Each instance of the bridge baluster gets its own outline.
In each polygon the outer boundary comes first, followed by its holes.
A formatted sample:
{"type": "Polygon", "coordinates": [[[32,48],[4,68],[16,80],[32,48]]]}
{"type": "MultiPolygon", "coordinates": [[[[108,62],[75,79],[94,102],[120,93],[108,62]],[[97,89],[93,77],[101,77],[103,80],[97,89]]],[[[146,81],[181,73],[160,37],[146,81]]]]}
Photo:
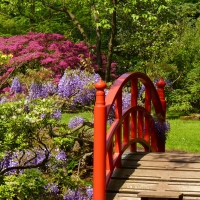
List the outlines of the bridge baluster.
{"type": "MultiPolygon", "coordinates": [[[[147,86],[145,86],[145,107],[148,112],[151,113],[151,91],[149,87],[147,86]]],[[[145,132],[144,139],[148,142],[150,142],[150,129],[149,125],[150,126],[149,118],[146,114],[145,116],[145,132]]],[[[145,148],[145,152],[149,151],[149,149],[145,148]]]]}
{"type": "Polygon", "coordinates": [[[110,174],[113,170],[113,142],[111,143],[106,155],[106,180],[107,178],[106,183],[107,183],[109,182],[110,174]]]}
{"type": "MultiPolygon", "coordinates": [[[[137,106],[138,94],[138,79],[136,78],[131,81],[131,106],[137,106]]],[[[137,112],[133,112],[132,114],[131,112],[131,139],[136,138],[137,136],[137,112]]],[[[130,151],[132,152],[136,152],[137,148],[137,147],[136,143],[135,143],[130,146],[130,151]]]]}
{"type": "MultiPolygon", "coordinates": [[[[121,119],[122,115],[122,89],[118,91],[117,97],[115,103],[115,111],[116,119],[121,119]]],[[[120,154],[121,150],[122,141],[121,138],[122,137],[121,134],[122,128],[121,130],[121,125],[120,125],[117,130],[115,136],[115,152],[118,154],[120,154]]],[[[117,169],[119,166],[120,168],[121,163],[121,155],[118,156],[120,157],[118,160],[116,164],[117,169]]]]}
{"type": "Polygon", "coordinates": [[[130,127],[130,115],[126,116],[128,117],[125,117],[123,125],[123,140],[125,146],[129,141],[129,137],[130,127]]]}
{"type": "Polygon", "coordinates": [[[143,129],[144,125],[143,116],[143,112],[142,111],[138,111],[138,138],[143,138],[143,129]]]}
{"type": "MultiPolygon", "coordinates": [[[[137,138],[137,112],[135,111],[136,112],[132,112],[131,115],[131,139],[133,139],[137,138]]],[[[137,147],[136,143],[132,144],[130,147],[130,151],[132,152],[136,152],[137,148],[137,147]]]]}
{"type": "Polygon", "coordinates": [[[149,87],[147,86],[145,86],[145,107],[148,112],[151,112],[151,91],[149,87]]]}

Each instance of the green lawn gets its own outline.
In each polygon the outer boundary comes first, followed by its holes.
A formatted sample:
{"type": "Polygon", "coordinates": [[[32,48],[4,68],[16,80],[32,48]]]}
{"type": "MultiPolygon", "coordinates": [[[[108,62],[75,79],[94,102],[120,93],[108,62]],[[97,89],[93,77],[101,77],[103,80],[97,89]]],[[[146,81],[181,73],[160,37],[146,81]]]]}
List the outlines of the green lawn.
{"type": "Polygon", "coordinates": [[[75,116],[82,116],[84,118],[89,119],[89,120],[93,118],[93,113],[88,111],[89,112],[74,113],[66,113],[62,115],[62,122],[68,124],[68,123],[70,119],[71,118],[75,116]]]}
{"type": "MultiPolygon", "coordinates": [[[[170,124],[171,129],[168,135],[166,143],[166,149],[169,150],[179,150],[183,151],[196,153],[200,153],[200,121],[196,120],[185,120],[173,119],[167,120],[170,124]]],[[[74,116],[81,116],[87,119],[91,119],[94,117],[93,116],[92,112],[81,112],[83,113],[71,114],[63,114],[62,118],[62,122],[64,122],[68,124],[70,118],[74,116]]]]}
{"type": "Polygon", "coordinates": [[[166,144],[166,149],[169,150],[182,150],[187,152],[200,153],[200,121],[196,120],[184,120],[175,119],[171,120],[168,120],[170,124],[171,129],[169,133],[168,132],[168,136],[166,144]]]}

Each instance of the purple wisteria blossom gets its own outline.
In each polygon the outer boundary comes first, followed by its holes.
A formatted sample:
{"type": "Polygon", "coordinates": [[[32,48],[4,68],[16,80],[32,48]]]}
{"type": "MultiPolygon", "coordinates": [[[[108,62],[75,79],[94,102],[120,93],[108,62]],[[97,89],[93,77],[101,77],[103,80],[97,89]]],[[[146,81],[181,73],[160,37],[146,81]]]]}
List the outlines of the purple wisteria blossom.
{"type": "Polygon", "coordinates": [[[79,190],[72,191],[74,190],[68,189],[68,194],[64,195],[63,200],[82,200],[80,199],[82,194],[79,190]]]}
{"type": "MultiPolygon", "coordinates": [[[[16,153],[8,152],[0,161],[0,166],[1,170],[6,169],[10,167],[13,167],[18,166],[18,163],[16,159],[17,158],[17,154],[16,153]]],[[[5,174],[9,175],[7,174],[12,174],[16,172],[16,171],[17,170],[13,169],[11,170],[5,174]]]]}
{"type": "Polygon", "coordinates": [[[8,152],[6,156],[0,161],[1,168],[8,168],[10,165],[12,158],[12,153],[10,152],[8,152]]]}
{"type": "Polygon", "coordinates": [[[89,187],[86,187],[86,194],[82,191],[84,190],[78,190],[78,189],[74,191],[70,189],[68,189],[68,193],[63,196],[63,200],[92,200],[93,194],[93,189],[89,187]]]}
{"type": "MultiPolygon", "coordinates": [[[[30,90],[28,95],[29,97],[27,98],[31,99],[35,99],[41,97],[42,97],[42,91],[43,93],[42,89],[42,85],[40,84],[32,83],[30,87],[30,90]]],[[[45,92],[44,97],[46,97],[46,93],[45,92]]]]}
{"type": "Polygon", "coordinates": [[[17,93],[21,93],[22,91],[22,87],[18,78],[16,77],[15,77],[12,82],[10,89],[11,92],[17,93]]]}
{"type": "Polygon", "coordinates": [[[67,160],[66,153],[63,151],[58,151],[58,152],[55,156],[55,158],[56,160],[66,162],[67,160]]]}
{"type": "Polygon", "coordinates": [[[93,197],[93,188],[91,186],[87,186],[89,187],[86,187],[86,193],[89,199],[92,199],[93,197]]]}
{"type": "Polygon", "coordinates": [[[82,70],[69,70],[67,71],[66,71],[60,80],[58,84],[58,94],[62,97],[68,99],[72,98],[72,106],[76,104],[87,105],[89,102],[94,101],[95,97],[95,90],[93,86],[93,84],[97,82],[100,78],[101,77],[97,74],[92,74],[82,70]]]}
{"type": "Polygon", "coordinates": [[[164,80],[166,84],[167,87],[172,90],[173,89],[173,85],[171,84],[173,84],[170,79],[166,79],[168,80],[164,80]]]}
{"type": "Polygon", "coordinates": [[[139,92],[138,97],[141,98],[143,93],[145,92],[145,86],[142,84],[139,90],[139,92]]]}
{"type": "Polygon", "coordinates": [[[60,120],[62,116],[62,114],[61,109],[56,109],[52,116],[52,118],[57,119],[59,119],[60,120]]]}
{"type": "Polygon", "coordinates": [[[50,183],[46,186],[45,187],[45,191],[46,189],[49,196],[55,196],[53,197],[59,196],[59,190],[58,186],[54,183],[50,183]]]}
{"type": "Polygon", "coordinates": [[[0,100],[0,104],[2,104],[6,102],[7,100],[7,98],[6,97],[2,97],[0,100]]]}
{"type": "Polygon", "coordinates": [[[80,116],[74,116],[76,117],[71,118],[68,124],[68,127],[72,129],[75,128],[84,123],[84,118],[80,116]]]}
{"type": "MultiPolygon", "coordinates": [[[[61,120],[62,116],[62,112],[61,109],[56,109],[52,115],[51,114],[51,118],[59,120],[61,120]]],[[[40,116],[43,120],[46,116],[46,115],[42,113],[40,116]]]]}
{"type": "MultiPolygon", "coordinates": [[[[41,151],[39,150],[36,154],[36,155],[35,159],[31,162],[30,161],[30,165],[31,163],[36,164],[38,164],[42,162],[42,160],[43,162],[46,157],[46,153],[45,155],[46,152],[45,151],[41,151]]],[[[50,153],[49,158],[52,156],[50,153]]]]}
{"type": "Polygon", "coordinates": [[[44,98],[48,97],[48,96],[56,93],[57,91],[57,90],[56,86],[52,83],[49,83],[51,82],[45,84],[37,83],[33,82],[30,86],[30,90],[28,96],[28,98],[29,100],[39,98],[44,98]]]}
{"type": "Polygon", "coordinates": [[[131,93],[129,92],[123,92],[122,97],[122,109],[124,109],[130,106],[131,104],[131,93]]]}
{"type": "MultiPolygon", "coordinates": [[[[0,161],[0,166],[1,170],[6,169],[11,167],[24,166],[35,165],[41,163],[46,157],[45,150],[43,151],[40,149],[35,149],[34,152],[30,151],[27,150],[26,152],[24,151],[8,152],[0,161]]],[[[11,174],[16,173],[16,169],[13,169],[9,171],[5,174],[11,174]]],[[[49,154],[49,158],[53,155],[49,154]]],[[[24,170],[20,170],[21,174],[23,171],[24,170]]]]}
{"type": "Polygon", "coordinates": [[[165,121],[166,122],[162,122],[155,120],[154,125],[155,130],[159,138],[161,138],[161,140],[165,142],[166,140],[167,134],[170,130],[170,126],[169,122],[165,121]]]}

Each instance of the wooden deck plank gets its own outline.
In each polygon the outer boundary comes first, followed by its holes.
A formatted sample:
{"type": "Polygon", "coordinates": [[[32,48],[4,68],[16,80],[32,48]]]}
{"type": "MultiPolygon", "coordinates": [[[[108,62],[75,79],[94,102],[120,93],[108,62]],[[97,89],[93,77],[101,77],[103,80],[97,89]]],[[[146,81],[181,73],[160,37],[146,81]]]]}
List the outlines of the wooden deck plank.
{"type": "Polygon", "coordinates": [[[142,198],[138,197],[137,198],[137,194],[133,194],[119,193],[107,193],[106,196],[106,200],[139,200],[142,198]]]}
{"type": "Polygon", "coordinates": [[[107,189],[108,195],[107,199],[112,200],[131,200],[131,195],[136,195],[141,192],[154,192],[173,193],[171,192],[180,193],[184,194],[183,200],[190,200],[200,199],[200,154],[174,153],[126,153],[122,157],[122,164],[121,168],[115,170],[111,178],[110,183],[107,189]]]}
{"type": "Polygon", "coordinates": [[[125,168],[133,168],[131,169],[138,168],[149,168],[162,169],[166,170],[170,169],[177,170],[186,170],[186,169],[198,171],[200,172],[200,163],[196,163],[174,162],[164,161],[166,162],[154,161],[155,162],[149,161],[138,161],[126,160],[122,160],[122,167],[125,168]]]}
{"type": "Polygon", "coordinates": [[[199,184],[195,183],[170,182],[150,181],[129,180],[128,180],[112,179],[107,190],[109,191],[113,191],[117,192],[117,191],[121,192],[125,192],[129,193],[132,191],[133,193],[137,193],[144,190],[147,191],[157,191],[159,187],[159,191],[176,192],[184,192],[184,194],[198,194],[198,192],[200,196],[200,182],[199,184]]]}
{"type": "Polygon", "coordinates": [[[151,160],[158,161],[162,161],[179,162],[183,162],[181,163],[187,162],[191,163],[195,162],[200,163],[200,155],[198,154],[190,154],[184,153],[180,154],[176,153],[147,153],[142,152],[138,153],[130,153],[128,154],[126,153],[122,155],[122,159],[127,159],[134,160],[139,161],[137,160],[144,161],[142,160],[148,161],[146,160],[153,161],[151,160]]]}
{"type": "Polygon", "coordinates": [[[200,172],[190,171],[178,171],[166,170],[168,171],[162,170],[144,169],[125,169],[121,168],[115,170],[112,176],[112,178],[127,179],[134,179],[151,180],[170,181],[177,181],[192,182],[196,182],[200,183],[200,172]]]}

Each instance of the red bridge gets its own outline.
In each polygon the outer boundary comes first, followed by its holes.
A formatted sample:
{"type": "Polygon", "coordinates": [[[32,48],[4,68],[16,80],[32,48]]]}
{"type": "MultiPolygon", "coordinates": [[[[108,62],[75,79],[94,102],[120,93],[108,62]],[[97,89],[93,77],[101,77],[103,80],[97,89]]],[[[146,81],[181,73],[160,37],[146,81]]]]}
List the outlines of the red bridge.
{"type": "Polygon", "coordinates": [[[200,199],[200,155],[190,154],[185,154],[165,153],[165,142],[157,133],[155,129],[155,120],[152,115],[152,112],[161,124],[165,122],[166,112],[166,103],[164,93],[165,82],[161,78],[157,83],[157,89],[148,77],[142,73],[137,72],[135,73],[127,73],[118,78],[112,86],[105,99],[105,92],[106,84],[101,80],[95,84],[96,91],[96,101],[94,111],[94,165],[93,176],[94,200],[125,200],[180,199],[188,200],[191,199],[200,199]],[[122,110],[122,94],[125,87],[130,88],[131,94],[130,106],[122,110]],[[145,88],[144,106],[139,105],[138,100],[138,89],[139,83],[143,84],[145,88]],[[115,110],[115,118],[111,126],[106,123],[113,107],[115,110]]]}

